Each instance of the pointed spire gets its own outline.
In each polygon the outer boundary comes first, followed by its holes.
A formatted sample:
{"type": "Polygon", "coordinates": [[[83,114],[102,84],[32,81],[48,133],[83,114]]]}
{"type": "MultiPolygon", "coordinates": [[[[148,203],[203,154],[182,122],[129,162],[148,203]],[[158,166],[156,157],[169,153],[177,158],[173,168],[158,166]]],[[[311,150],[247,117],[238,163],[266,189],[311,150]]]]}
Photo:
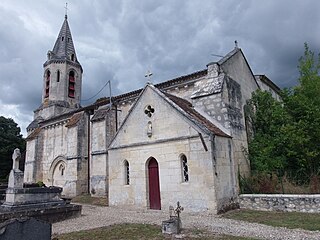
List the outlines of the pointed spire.
{"type": "Polygon", "coordinates": [[[50,59],[63,60],[70,60],[78,63],[74,46],[71,33],[68,22],[67,17],[67,13],[66,15],[57,39],[55,43],[54,47],[51,53],[52,54],[50,59]]]}

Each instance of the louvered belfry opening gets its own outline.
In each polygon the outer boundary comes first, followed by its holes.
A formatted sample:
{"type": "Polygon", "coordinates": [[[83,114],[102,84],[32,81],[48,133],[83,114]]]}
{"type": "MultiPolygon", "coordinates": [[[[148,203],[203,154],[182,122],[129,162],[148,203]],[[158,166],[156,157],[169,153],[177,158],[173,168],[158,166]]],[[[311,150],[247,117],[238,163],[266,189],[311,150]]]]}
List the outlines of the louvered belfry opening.
{"type": "Polygon", "coordinates": [[[51,74],[49,70],[46,72],[45,81],[45,98],[48,98],[49,96],[50,79],[50,76],[51,74]]]}
{"type": "Polygon", "coordinates": [[[69,76],[69,80],[68,95],[70,98],[74,98],[75,96],[75,75],[74,71],[70,71],[69,76]]]}

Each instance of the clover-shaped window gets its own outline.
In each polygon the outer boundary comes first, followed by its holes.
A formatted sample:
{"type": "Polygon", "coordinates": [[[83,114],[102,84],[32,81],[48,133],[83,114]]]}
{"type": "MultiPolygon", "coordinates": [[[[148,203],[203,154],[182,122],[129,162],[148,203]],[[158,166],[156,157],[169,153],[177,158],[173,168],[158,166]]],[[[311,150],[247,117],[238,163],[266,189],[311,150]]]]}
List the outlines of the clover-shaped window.
{"type": "Polygon", "coordinates": [[[155,110],[154,109],[151,105],[149,105],[145,107],[144,113],[149,117],[151,117],[155,110]]]}

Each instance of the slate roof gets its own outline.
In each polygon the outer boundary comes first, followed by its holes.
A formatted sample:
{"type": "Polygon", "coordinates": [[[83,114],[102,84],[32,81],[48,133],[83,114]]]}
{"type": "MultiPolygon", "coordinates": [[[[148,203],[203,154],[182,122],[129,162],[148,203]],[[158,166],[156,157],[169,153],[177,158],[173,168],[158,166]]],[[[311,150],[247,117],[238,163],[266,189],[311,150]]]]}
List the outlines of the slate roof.
{"type": "Polygon", "coordinates": [[[200,82],[195,83],[195,88],[196,90],[192,93],[191,98],[194,98],[201,97],[217,93],[220,93],[222,90],[223,83],[226,76],[224,73],[222,73],[218,75],[220,76],[214,77],[209,77],[206,79],[200,82]]]}
{"type": "Polygon", "coordinates": [[[51,60],[70,60],[70,56],[74,53],[74,62],[79,63],[76,57],[75,47],[74,46],[70,29],[67,18],[67,16],[66,15],[58,36],[53,49],[51,52],[52,56],[51,55],[51,60]]]}
{"type": "Polygon", "coordinates": [[[177,105],[186,113],[189,115],[189,119],[193,120],[200,124],[206,128],[211,132],[218,136],[226,137],[230,137],[229,135],[225,133],[206,118],[194,109],[192,105],[189,101],[186,100],[170,94],[165,92],[161,92],[177,105]]]}
{"type": "Polygon", "coordinates": [[[39,122],[43,121],[43,118],[39,117],[35,119],[27,126],[27,131],[29,131],[35,129],[39,127],[39,122]]]}

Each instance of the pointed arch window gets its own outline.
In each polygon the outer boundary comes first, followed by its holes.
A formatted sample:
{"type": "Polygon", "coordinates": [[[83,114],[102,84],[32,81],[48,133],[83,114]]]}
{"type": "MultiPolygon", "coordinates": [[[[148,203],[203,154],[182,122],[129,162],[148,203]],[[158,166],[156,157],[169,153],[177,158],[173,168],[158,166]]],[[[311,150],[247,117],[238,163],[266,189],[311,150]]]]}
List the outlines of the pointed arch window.
{"type": "Polygon", "coordinates": [[[60,80],[60,71],[58,69],[57,74],[57,82],[61,81],[60,80]]]}
{"type": "Polygon", "coordinates": [[[124,166],[125,180],[125,185],[129,185],[130,183],[130,174],[129,163],[126,159],[124,162],[124,166]]]}
{"type": "Polygon", "coordinates": [[[189,180],[189,170],[188,165],[187,158],[184,154],[182,155],[181,155],[180,159],[181,159],[182,175],[182,181],[184,182],[188,182],[189,180]]]}
{"type": "Polygon", "coordinates": [[[64,174],[65,168],[64,164],[60,164],[59,169],[61,176],[65,175],[64,174]]]}
{"type": "Polygon", "coordinates": [[[69,80],[68,95],[70,98],[74,98],[75,96],[75,73],[74,71],[70,71],[69,74],[69,80]]]}
{"type": "Polygon", "coordinates": [[[50,81],[50,76],[51,74],[49,70],[48,69],[45,75],[45,98],[49,97],[49,93],[50,81]]]}

